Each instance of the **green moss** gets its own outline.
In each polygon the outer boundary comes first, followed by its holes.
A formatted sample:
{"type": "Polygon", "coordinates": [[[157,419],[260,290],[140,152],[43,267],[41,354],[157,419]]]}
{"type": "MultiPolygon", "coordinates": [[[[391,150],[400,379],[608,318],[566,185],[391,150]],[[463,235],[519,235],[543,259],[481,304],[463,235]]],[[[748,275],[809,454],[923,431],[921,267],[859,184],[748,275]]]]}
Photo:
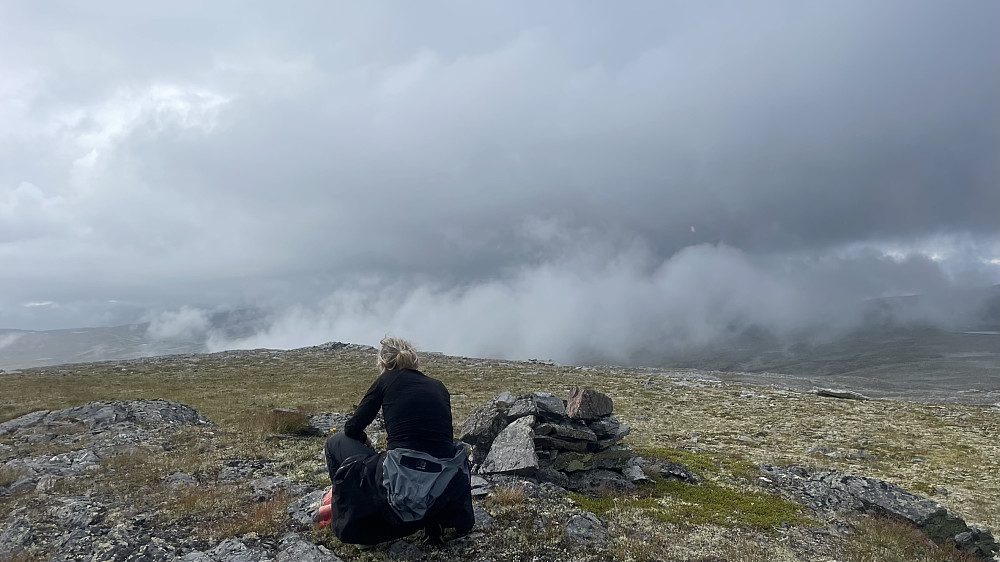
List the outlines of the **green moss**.
{"type": "Polygon", "coordinates": [[[652,489],[646,489],[642,495],[626,495],[615,497],[591,497],[571,492],[570,497],[579,507],[603,516],[616,509],[635,509],[640,510],[660,521],[683,525],[698,525],[707,523],[761,530],[775,529],[783,523],[792,524],[813,524],[814,522],[803,515],[801,506],[767,493],[707,482],[697,486],[656,477],[652,489]]]}
{"type": "Polygon", "coordinates": [[[704,452],[696,452],[665,447],[640,448],[635,449],[641,456],[665,460],[682,464],[700,475],[714,475],[735,477],[750,480],[755,478],[761,474],[756,465],[741,458],[733,456],[720,455],[704,452]]]}

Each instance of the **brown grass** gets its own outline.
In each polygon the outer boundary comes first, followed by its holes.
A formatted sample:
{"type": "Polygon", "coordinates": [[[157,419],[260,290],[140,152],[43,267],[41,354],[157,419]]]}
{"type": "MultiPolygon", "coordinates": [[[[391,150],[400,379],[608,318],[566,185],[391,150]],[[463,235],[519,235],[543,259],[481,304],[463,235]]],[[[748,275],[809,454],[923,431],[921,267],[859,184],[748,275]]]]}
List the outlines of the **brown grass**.
{"type": "Polygon", "coordinates": [[[15,482],[27,473],[22,469],[4,466],[0,466],[0,486],[7,486],[15,482]]]}
{"type": "MultiPolygon", "coordinates": [[[[678,376],[699,376],[695,370],[662,377],[649,370],[608,367],[580,368],[487,359],[451,357],[430,353],[421,356],[425,372],[442,380],[452,393],[453,421],[458,426],[471,409],[505,389],[517,394],[540,390],[564,396],[571,386],[586,386],[609,394],[622,421],[634,427],[628,444],[652,452],[667,452],[681,462],[702,465],[715,488],[754,485],[754,462],[791,463],[838,469],[888,480],[908,489],[918,489],[970,521],[998,529],[1000,520],[996,507],[1000,497],[1000,421],[994,407],[873,400],[868,402],[834,400],[773,388],[752,387],[756,399],[742,396],[748,387],[733,383],[701,381],[699,386],[681,386],[678,376]],[[809,446],[823,446],[840,456],[804,452],[809,446]],[[876,458],[872,460],[853,455],[861,447],[876,458]],[[936,488],[948,488],[949,495],[933,495],[936,488]]],[[[213,427],[185,429],[172,436],[164,452],[139,451],[116,460],[108,459],[88,482],[63,484],[122,495],[159,505],[164,517],[206,535],[246,532],[268,534],[282,514],[283,497],[259,505],[241,491],[224,484],[210,485],[229,459],[272,459],[269,472],[320,485],[328,484],[321,454],[322,438],[266,440],[268,434],[293,432],[298,421],[273,414],[273,408],[297,408],[301,413],[351,410],[377,375],[371,366],[374,351],[305,349],[286,352],[262,350],[33,369],[1,378],[0,421],[39,409],[58,409],[96,400],[164,398],[191,405],[217,424],[213,427]],[[198,475],[202,484],[191,490],[168,488],[161,480],[176,470],[198,475]],[[249,522],[236,524],[232,514],[242,514],[249,522]]],[[[536,543],[549,537],[558,545],[561,530],[552,512],[567,508],[539,505],[522,491],[499,486],[482,504],[500,521],[475,547],[480,554],[504,560],[531,559],[695,560],[712,554],[743,561],[795,559],[787,545],[768,533],[710,522],[689,526],[661,520],[641,510],[608,510],[612,539],[606,549],[565,554],[536,543]]],[[[867,560],[864,548],[883,540],[865,530],[852,537],[855,560],[867,560]]],[[[903,546],[878,546],[903,553],[920,538],[902,533],[903,546]]],[[[353,560],[375,560],[380,555],[349,551],[340,555],[353,560]]],[[[7,512],[22,500],[0,497],[0,512],[7,512]]],[[[845,559],[838,542],[829,558],[845,559]]],[[[11,439],[0,438],[18,456],[21,452],[11,439]]],[[[678,505],[702,500],[684,497],[678,505]]]]}
{"type": "Polygon", "coordinates": [[[978,562],[978,558],[970,554],[957,551],[951,543],[939,546],[928,539],[921,531],[903,523],[890,519],[870,517],[864,517],[858,523],[853,534],[849,538],[846,549],[847,562],[978,562]]]}

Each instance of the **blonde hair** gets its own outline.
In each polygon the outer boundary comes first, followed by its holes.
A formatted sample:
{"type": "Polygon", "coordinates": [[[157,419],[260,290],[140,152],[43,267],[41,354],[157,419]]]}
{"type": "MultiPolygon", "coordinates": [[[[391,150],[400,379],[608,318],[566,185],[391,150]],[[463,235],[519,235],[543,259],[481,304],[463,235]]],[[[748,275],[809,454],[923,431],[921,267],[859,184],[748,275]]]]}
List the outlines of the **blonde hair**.
{"type": "Polygon", "coordinates": [[[376,359],[376,365],[383,371],[387,370],[410,369],[415,370],[419,368],[419,359],[415,350],[411,343],[401,338],[385,336],[380,342],[381,346],[376,359]]]}

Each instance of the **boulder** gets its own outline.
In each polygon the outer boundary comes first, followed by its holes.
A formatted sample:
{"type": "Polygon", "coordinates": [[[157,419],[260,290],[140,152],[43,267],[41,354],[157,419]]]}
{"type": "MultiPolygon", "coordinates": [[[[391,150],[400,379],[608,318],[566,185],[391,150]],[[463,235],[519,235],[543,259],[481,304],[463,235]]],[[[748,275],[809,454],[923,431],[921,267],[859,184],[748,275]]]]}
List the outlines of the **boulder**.
{"type": "Polygon", "coordinates": [[[473,475],[470,482],[471,488],[471,493],[473,497],[483,497],[487,495],[492,485],[489,481],[478,475],[473,475]]]}
{"type": "Polygon", "coordinates": [[[523,396],[517,397],[506,413],[508,420],[512,421],[519,418],[530,415],[538,416],[538,410],[532,395],[523,396]]]}
{"type": "Polygon", "coordinates": [[[613,413],[598,419],[586,421],[587,426],[599,436],[609,436],[618,433],[622,425],[616,416],[613,413]]]}
{"type": "Polygon", "coordinates": [[[604,521],[599,517],[593,513],[588,511],[583,511],[570,516],[566,523],[566,537],[572,541],[585,544],[598,545],[604,544],[608,541],[609,537],[604,521]]]}
{"type": "Polygon", "coordinates": [[[538,415],[546,419],[561,419],[566,417],[566,412],[565,405],[561,399],[552,393],[544,392],[535,392],[531,395],[533,399],[538,412],[538,415]]]}
{"type": "Polygon", "coordinates": [[[534,437],[532,426],[535,422],[534,416],[527,416],[518,419],[503,429],[494,440],[486,457],[481,466],[482,472],[487,473],[519,472],[532,471],[538,468],[538,459],[535,452],[534,437]]]}
{"type": "Polygon", "coordinates": [[[575,472],[568,477],[568,482],[565,487],[570,490],[580,493],[597,494],[597,495],[616,494],[635,489],[636,485],[621,473],[605,469],[594,469],[585,471],[575,472]]]}
{"type": "Polygon", "coordinates": [[[459,427],[460,439],[473,447],[472,456],[472,463],[480,464],[486,459],[492,444],[507,424],[506,410],[502,408],[493,400],[476,407],[459,427]]]}
{"type": "Polygon", "coordinates": [[[566,414],[572,419],[595,420],[611,414],[613,410],[613,400],[608,396],[595,390],[579,387],[573,387],[570,391],[569,398],[566,405],[566,414]]]}
{"type": "Polygon", "coordinates": [[[637,457],[635,461],[631,461],[643,468],[647,472],[655,474],[665,479],[672,480],[676,480],[692,484],[698,484],[703,480],[700,476],[692,471],[684,465],[679,463],[658,459],[649,459],[642,457],[637,457]]]}

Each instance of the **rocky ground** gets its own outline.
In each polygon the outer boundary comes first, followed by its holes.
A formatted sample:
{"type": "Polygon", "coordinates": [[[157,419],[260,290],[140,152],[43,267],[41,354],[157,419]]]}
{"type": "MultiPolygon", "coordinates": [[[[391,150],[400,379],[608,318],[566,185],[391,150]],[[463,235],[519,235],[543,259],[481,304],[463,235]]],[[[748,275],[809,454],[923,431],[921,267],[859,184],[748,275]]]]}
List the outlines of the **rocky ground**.
{"type": "Polygon", "coordinates": [[[506,409],[490,444],[510,425],[534,442],[536,467],[505,465],[533,460],[499,453],[476,475],[477,528],[441,547],[422,547],[419,535],[361,552],[311,524],[311,512],[324,487],[321,432],[342,423],[344,416],[322,412],[347,412],[372,379],[369,347],[330,345],[286,352],[259,351],[74,366],[3,376],[0,423],[0,514],[0,559],[23,560],[553,560],[953,560],[989,558],[989,532],[998,526],[998,427],[996,406],[844,399],[775,386],[746,386],[691,372],[667,373],[611,368],[567,368],[544,362],[511,362],[429,355],[424,370],[443,379],[452,391],[456,429],[475,410],[499,399],[506,409]],[[576,385],[597,388],[614,400],[615,428],[602,409],[592,420],[554,418],[538,408],[553,394],[567,400],[576,385]],[[629,449],[608,468],[635,486],[581,485],[558,457],[581,462],[602,439],[608,448],[629,449]],[[554,468],[563,476],[542,477],[534,470],[554,468]],[[932,547],[928,535],[946,547],[932,547]]]}

